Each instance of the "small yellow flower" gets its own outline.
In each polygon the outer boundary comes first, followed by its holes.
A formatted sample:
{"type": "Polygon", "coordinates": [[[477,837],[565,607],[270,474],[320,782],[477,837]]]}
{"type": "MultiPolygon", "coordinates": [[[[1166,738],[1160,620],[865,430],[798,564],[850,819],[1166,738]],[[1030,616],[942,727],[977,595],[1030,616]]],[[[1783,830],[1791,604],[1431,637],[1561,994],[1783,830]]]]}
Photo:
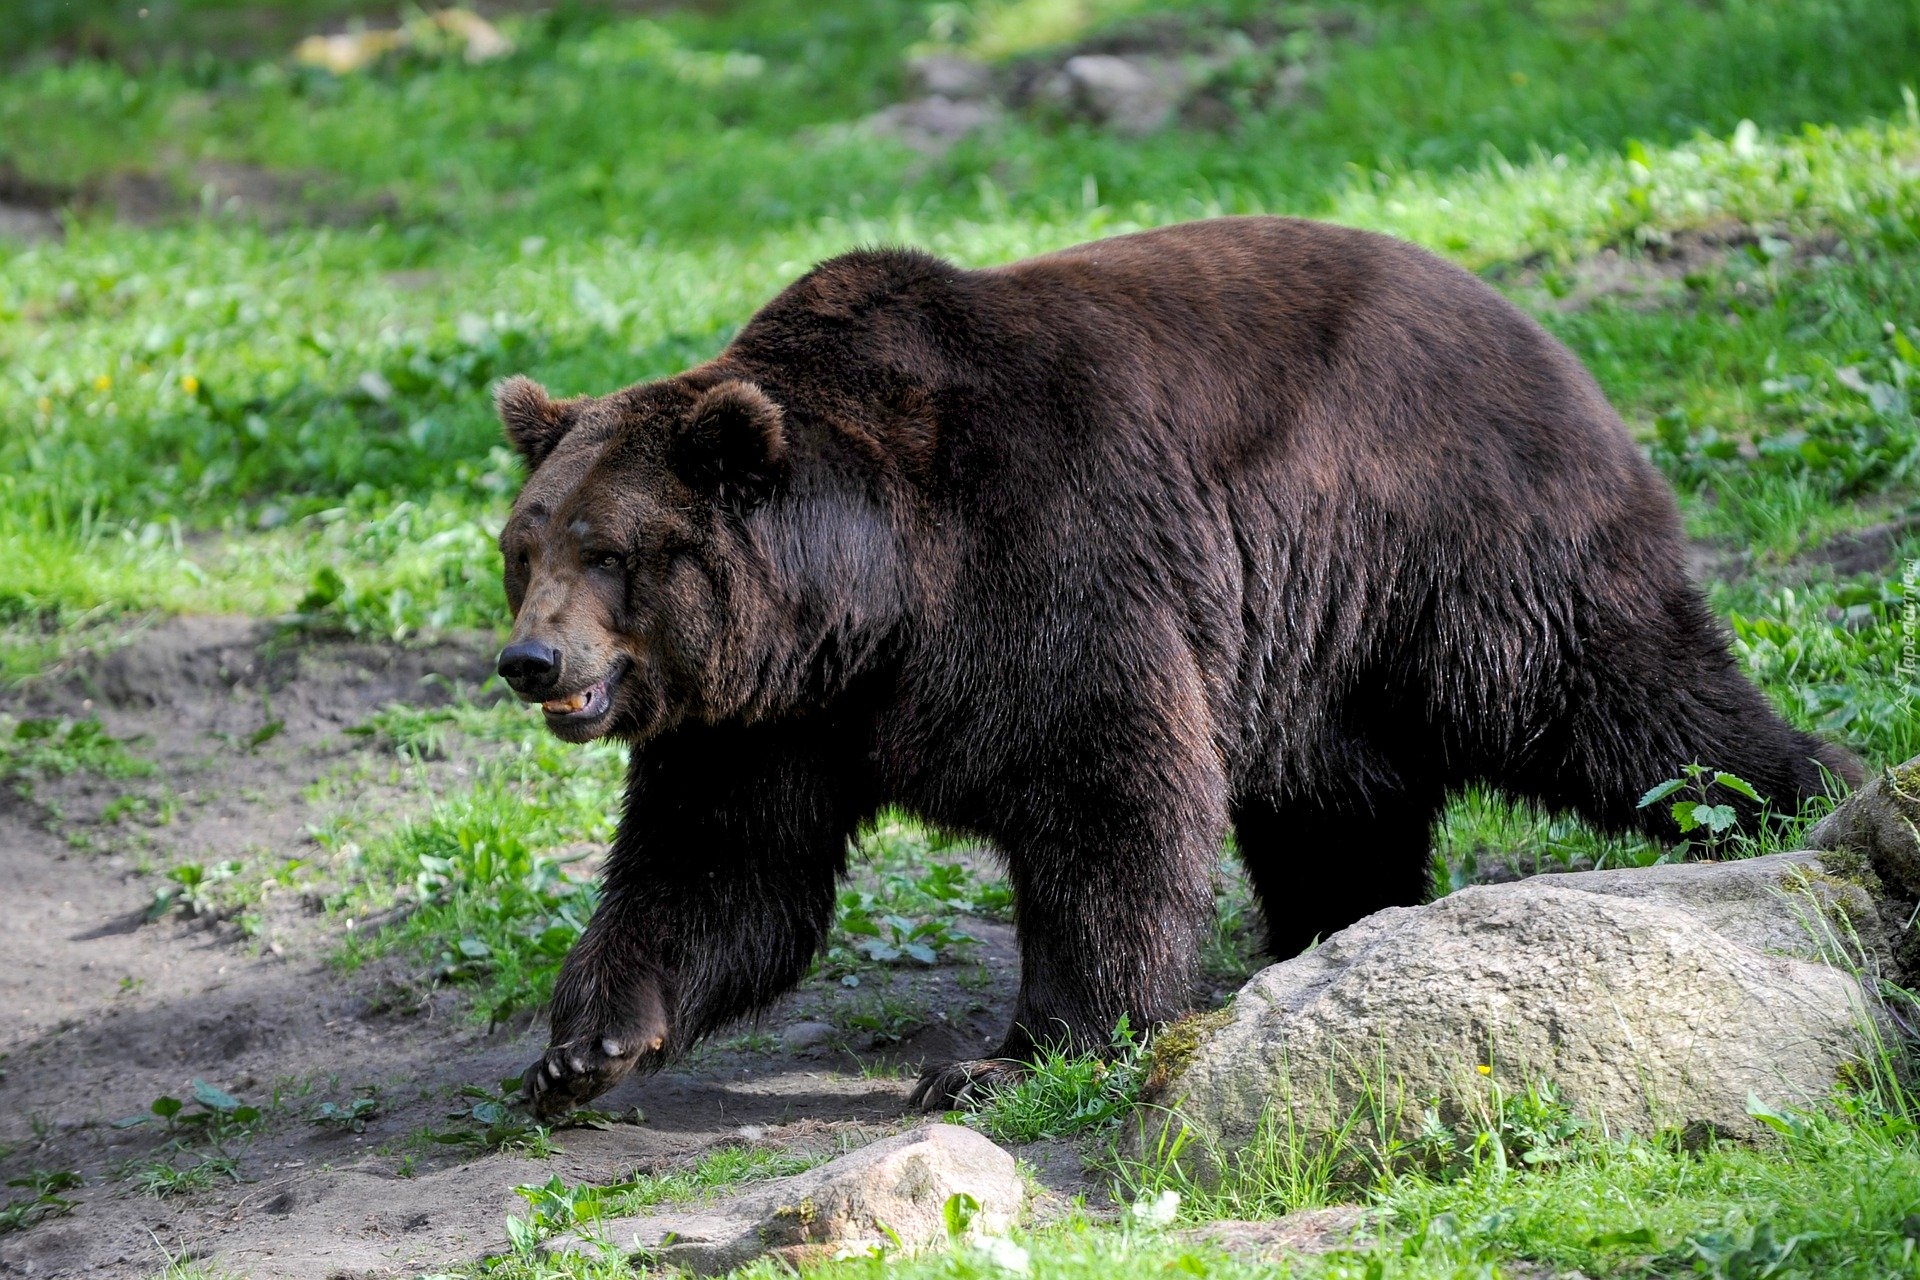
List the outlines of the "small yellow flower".
{"type": "Polygon", "coordinates": [[[1483,1076],[1490,1076],[1492,1072],[1491,1066],[1487,1064],[1476,1064],[1476,1071],[1483,1076]]]}
{"type": "Polygon", "coordinates": [[[36,405],[37,409],[43,414],[50,413],[53,406],[51,398],[46,396],[42,396],[37,399],[36,405]]]}
{"type": "Polygon", "coordinates": [[[180,386],[185,393],[190,396],[197,395],[200,385],[199,380],[192,374],[182,375],[180,382],[180,386]]]}
{"type": "Polygon", "coordinates": [[[105,374],[100,374],[93,381],[93,386],[96,391],[104,392],[110,389],[112,384],[111,377],[105,374]]]}

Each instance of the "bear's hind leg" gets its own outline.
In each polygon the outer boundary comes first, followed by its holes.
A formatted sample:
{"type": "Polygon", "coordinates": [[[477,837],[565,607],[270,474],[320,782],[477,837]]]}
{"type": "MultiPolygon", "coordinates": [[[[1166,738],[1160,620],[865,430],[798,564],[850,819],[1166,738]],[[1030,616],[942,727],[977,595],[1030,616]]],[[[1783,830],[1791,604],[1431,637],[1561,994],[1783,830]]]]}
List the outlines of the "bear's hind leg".
{"type": "MultiPolygon", "coordinates": [[[[1739,669],[1723,632],[1690,585],[1672,587],[1650,620],[1643,617],[1589,637],[1565,685],[1567,701],[1559,718],[1530,750],[1526,764],[1512,776],[1489,779],[1550,809],[1571,810],[1606,831],[1638,830],[1667,841],[1680,836],[1667,804],[1638,807],[1647,790],[1696,764],[1738,776],[1755,789],[1774,815],[1792,815],[1809,799],[1826,793],[1830,777],[1857,783],[1860,765],[1848,752],[1790,727],[1739,669]]],[[[1758,806],[1723,787],[1711,799],[1735,805],[1744,829],[1752,832],[1758,806]]]]}
{"type": "Polygon", "coordinates": [[[1431,830],[1441,808],[1439,796],[1422,796],[1409,791],[1370,795],[1365,802],[1352,797],[1336,804],[1295,801],[1277,804],[1265,798],[1247,799],[1237,808],[1234,821],[1238,851],[1258,897],[1267,930],[1267,953],[1276,960],[1288,959],[1365,916],[1388,907],[1419,905],[1431,890],[1431,830]]]}

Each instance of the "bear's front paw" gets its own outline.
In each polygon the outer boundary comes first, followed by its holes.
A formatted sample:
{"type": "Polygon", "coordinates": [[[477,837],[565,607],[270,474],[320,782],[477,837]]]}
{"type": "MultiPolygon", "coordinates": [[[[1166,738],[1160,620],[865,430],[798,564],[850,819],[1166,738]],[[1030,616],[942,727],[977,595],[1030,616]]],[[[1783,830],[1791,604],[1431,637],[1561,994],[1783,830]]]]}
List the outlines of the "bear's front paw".
{"type": "Polygon", "coordinates": [[[644,1057],[658,1053],[664,1046],[664,1033],[656,1032],[645,1036],[610,1031],[582,1036],[552,1046],[522,1074],[522,1090],[535,1117],[542,1120],[560,1117],[597,1097],[626,1077],[644,1057]]]}
{"type": "Polygon", "coordinates": [[[908,1101],[908,1107],[931,1111],[968,1107],[981,1102],[996,1089],[1017,1083],[1028,1073],[1025,1064],[1012,1059],[984,1059],[952,1062],[926,1068],[908,1101]]]}

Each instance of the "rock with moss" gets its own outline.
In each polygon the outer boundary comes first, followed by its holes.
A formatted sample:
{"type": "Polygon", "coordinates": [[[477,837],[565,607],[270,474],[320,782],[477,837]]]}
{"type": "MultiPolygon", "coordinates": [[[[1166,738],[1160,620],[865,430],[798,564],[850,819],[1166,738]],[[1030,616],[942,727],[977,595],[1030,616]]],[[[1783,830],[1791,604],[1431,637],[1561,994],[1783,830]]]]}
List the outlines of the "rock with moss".
{"type": "Polygon", "coordinates": [[[1251,1145],[1277,1142],[1300,1154],[1335,1142],[1360,1163],[1392,1161],[1414,1150],[1432,1125],[1470,1126],[1531,1085],[1550,1081],[1573,1110],[1608,1132],[1675,1130],[1758,1138],[1765,1130],[1749,1113],[1750,1096],[1774,1107],[1823,1105],[1856,1071],[1877,1013],[1856,969],[1879,964],[1878,905],[1861,885],[1831,873],[1813,852],[1741,861],[1535,877],[1518,883],[1467,888],[1428,906],[1381,911],[1251,980],[1215,1024],[1193,1023],[1156,1072],[1129,1136],[1138,1157],[1178,1158],[1206,1179],[1251,1145]]]}
{"type": "Polygon", "coordinates": [[[1881,771],[1809,832],[1806,841],[1809,848],[1864,857],[1889,891],[1908,900],[1920,898],[1920,756],[1897,767],[1881,771]]]}

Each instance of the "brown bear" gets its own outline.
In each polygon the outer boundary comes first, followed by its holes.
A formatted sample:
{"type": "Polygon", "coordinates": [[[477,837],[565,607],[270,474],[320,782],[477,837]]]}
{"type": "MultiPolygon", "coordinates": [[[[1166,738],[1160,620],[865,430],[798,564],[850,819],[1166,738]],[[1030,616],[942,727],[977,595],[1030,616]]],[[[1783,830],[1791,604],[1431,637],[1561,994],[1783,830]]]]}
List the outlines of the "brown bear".
{"type": "Polygon", "coordinates": [[[1608,829],[1675,833],[1641,793],[1695,761],[1739,774],[1787,811],[1852,767],[1844,754],[1786,725],[1736,667],[1724,636],[1685,574],[1675,501],[1581,365],[1559,342],[1476,278],[1406,243],[1336,226],[1257,216],[1174,225],[979,271],[899,248],[852,252],[815,267],[757,313],[717,358],[677,376],[605,395],[555,401],[523,377],[499,388],[498,409],[531,474],[500,537],[515,625],[498,670],[565,740],[612,736],[632,745],[624,815],[605,869],[603,902],[557,980],[550,1049],[524,1080],[543,1115],[583,1102],[635,1070],[652,1070],[797,984],[825,939],[852,835],[884,805],[985,840],[1004,857],[1015,898],[1023,974],[1012,1027],[991,1060],[929,1067],[914,1102],[940,1107],[1004,1078],[1043,1045],[1104,1046],[1121,1016],[1144,1028],[1181,1013],[1213,902],[1209,875],[1229,830],[1261,901],[1271,953],[1283,958],[1369,913],[1428,894],[1430,830],[1450,790],[1481,782],[1608,829]]]}

